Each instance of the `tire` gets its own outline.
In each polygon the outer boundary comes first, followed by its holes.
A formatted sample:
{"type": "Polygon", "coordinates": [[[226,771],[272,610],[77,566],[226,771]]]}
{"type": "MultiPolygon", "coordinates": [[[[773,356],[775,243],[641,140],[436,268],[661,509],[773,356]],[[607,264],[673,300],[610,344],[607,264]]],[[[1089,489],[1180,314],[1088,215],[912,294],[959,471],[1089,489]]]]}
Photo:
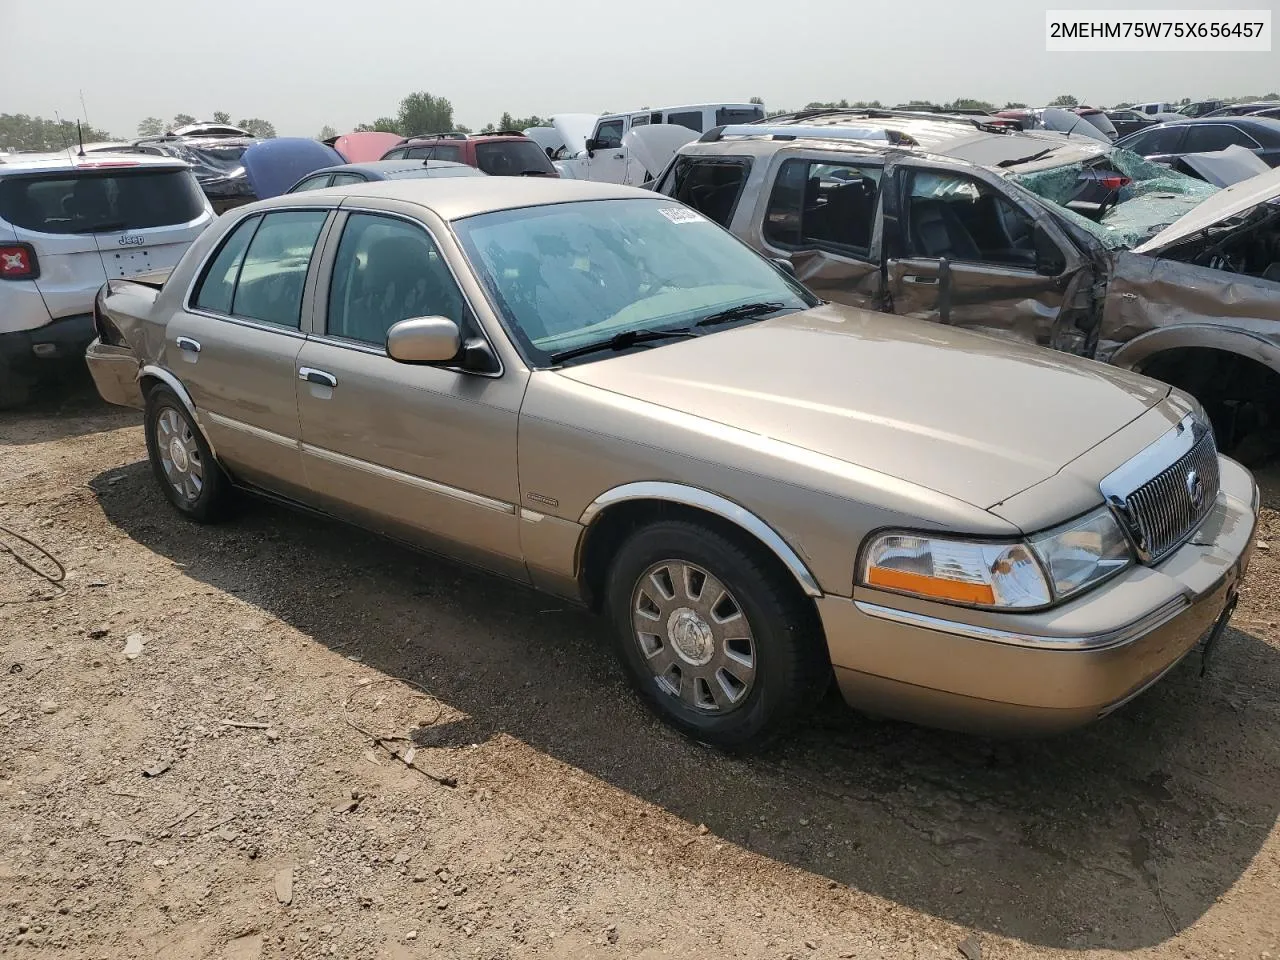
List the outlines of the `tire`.
{"type": "Polygon", "coordinates": [[[786,729],[819,699],[831,675],[829,657],[815,612],[801,592],[745,535],[740,543],[693,521],[661,521],[638,530],[621,546],[609,569],[605,593],[616,653],[634,687],[664,721],[695,740],[728,749],[758,746],[786,729]]]}
{"type": "Polygon", "coordinates": [[[168,500],[183,516],[200,523],[215,522],[225,516],[232,493],[229,480],[216,461],[209,447],[182,401],[170,387],[158,384],[147,394],[145,414],[145,436],[153,475],[168,500]]]}

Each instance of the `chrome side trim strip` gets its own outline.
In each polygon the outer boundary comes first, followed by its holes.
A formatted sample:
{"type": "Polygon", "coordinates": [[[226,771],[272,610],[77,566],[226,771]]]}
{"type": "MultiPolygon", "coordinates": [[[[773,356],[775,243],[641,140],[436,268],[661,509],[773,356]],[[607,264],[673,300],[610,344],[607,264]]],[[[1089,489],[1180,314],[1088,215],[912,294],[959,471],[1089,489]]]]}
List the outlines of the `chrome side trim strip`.
{"type": "Polygon", "coordinates": [[[855,601],[854,605],[861,612],[869,616],[903,625],[922,628],[970,639],[1048,650],[1097,650],[1127,644],[1162,626],[1178,616],[1191,605],[1185,597],[1177,597],[1136,621],[1108,632],[1091,636],[1069,637],[1054,637],[1002,630],[953,621],[863,601],[855,601]]]}
{"type": "Polygon", "coordinates": [[[256,438],[295,450],[299,449],[300,443],[295,439],[209,411],[206,415],[210,422],[226,428],[247,434],[256,438]]]}
{"type": "Polygon", "coordinates": [[[302,443],[299,448],[304,453],[335,464],[357,470],[382,478],[406,484],[422,490],[444,496],[497,512],[512,515],[516,513],[516,505],[450,486],[308,444],[302,443]]]}
{"type": "Polygon", "coordinates": [[[603,493],[587,506],[578,522],[586,528],[607,506],[630,500],[645,499],[672,502],[701,509],[729,520],[761,541],[787,566],[808,596],[817,598],[824,595],[820,586],[801,558],[776,531],[756,515],[728,499],[698,488],[670,482],[646,481],[624,484],[603,493]]]}

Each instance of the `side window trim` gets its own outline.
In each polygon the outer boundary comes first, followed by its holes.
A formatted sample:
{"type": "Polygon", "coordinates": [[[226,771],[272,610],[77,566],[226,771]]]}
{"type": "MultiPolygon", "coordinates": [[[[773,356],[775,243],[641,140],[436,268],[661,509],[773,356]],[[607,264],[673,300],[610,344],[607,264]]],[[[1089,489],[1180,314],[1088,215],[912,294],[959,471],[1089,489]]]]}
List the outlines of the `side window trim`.
{"type": "Polygon", "coordinates": [[[505,374],[505,364],[491,337],[449,258],[443,253],[444,249],[435,230],[423,221],[395,211],[359,206],[343,206],[330,221],[326,232],[322,232],[324,247],[321,260],[313,257],[313,265],[318,265],[312,297],[311,332],[306,334],[308,339],[334,346],[380,356],[389,360],[384,347],[378,348],[362,342],[328,335],[328,300],[339,243],[350,214],[359,213],[402,220],[425,231],[437,250],[461,298],[465,313],[472,318],[476,334],[485,341],[498,364],[498,371],[491,373],[464,371],[461,367],[443,366],[434,368],[497,380],[505,374]]]}

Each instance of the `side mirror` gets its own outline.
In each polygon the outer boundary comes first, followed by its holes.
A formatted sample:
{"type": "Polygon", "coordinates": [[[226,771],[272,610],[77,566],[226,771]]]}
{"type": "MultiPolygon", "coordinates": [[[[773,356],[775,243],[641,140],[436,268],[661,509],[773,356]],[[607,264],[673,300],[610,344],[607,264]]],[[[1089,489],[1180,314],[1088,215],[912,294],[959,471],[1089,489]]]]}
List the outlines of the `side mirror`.
{"type": "Polygon", "coordinates": [[[771,258],[772,263],[793,278],[797,277],[794,265],[788,258],[778,257],[780,258],[771,258]]]}
{"type": "Polygon", "coordinates": [[[403,320],[393,325],[387,332],[386,349],[389,356],[398,362],[414,364],[434,364],[447,363],[456,359],[462,346],[462,339],[458,325],[452,320],[439,316],[431,316],[403,320]]]}
{"type": "Polygon", "coordinates": [[[1066,268],[1065,259],[1059,247],[1041,224],[1037,223],[1033,229],[1033,240],[1035,252],[1035,269],[1038,274],[1049,276],[1059,276],[1066,268]]]}

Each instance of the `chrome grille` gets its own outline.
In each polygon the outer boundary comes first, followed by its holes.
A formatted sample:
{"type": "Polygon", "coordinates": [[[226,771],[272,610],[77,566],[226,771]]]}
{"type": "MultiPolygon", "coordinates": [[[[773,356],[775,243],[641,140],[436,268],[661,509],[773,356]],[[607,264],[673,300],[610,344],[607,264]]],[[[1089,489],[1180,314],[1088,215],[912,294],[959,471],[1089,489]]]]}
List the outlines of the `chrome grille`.
{"type": "MultiPolygon", "coordinates": [[[[1109,482],[1114,486],[1114,476],[1104,482],[1104,493],[1123,524],[1141,560],[1147,563],[1157,562],[1184,542],[1207,516],[1217,497],[1220,482],[1217,452],[1213,434],[1197,421],[1189,418],[1169,435],[1166,442],[1155,445],[1183,453],[1153,476],[1125,493],[1106,489],[1109,482]]],[[[1145,459],[1141,454],[1133,463],[1145,459]]]]}

